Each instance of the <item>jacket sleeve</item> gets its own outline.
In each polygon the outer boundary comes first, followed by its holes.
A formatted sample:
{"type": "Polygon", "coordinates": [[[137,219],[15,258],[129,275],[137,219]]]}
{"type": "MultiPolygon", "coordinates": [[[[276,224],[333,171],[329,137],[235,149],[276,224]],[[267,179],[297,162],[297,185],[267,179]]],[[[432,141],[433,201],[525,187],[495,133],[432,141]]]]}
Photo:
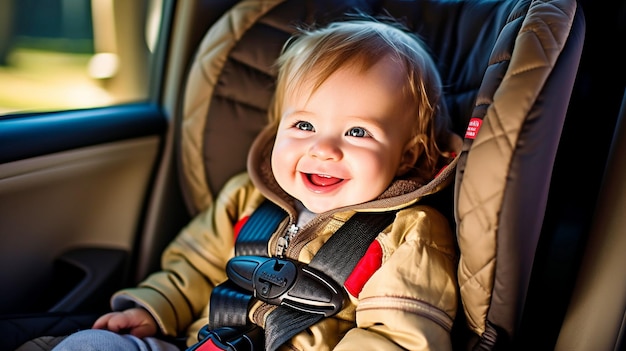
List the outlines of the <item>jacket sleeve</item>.
{"type": "Polygon", "coordinates": [[[356,316],[357,327],[349,330],[334,350],[451,350],[450,330],[457,310],[457,285],[456,274],[457,262],[454,235],[446,218],[434,209],[424,206],[417,206],[399,212],[390,232],[379,237],[388,252],[384,252],[383,263],[381,267],[368,281],[359,295],[356,316]]]}
{"type": "Polygon", "coordinates": [[[134,288],[124,289],[113,295],[111,302],[113,310],[121,310],[136,306],[146,308],[156,320],[163,334],[173,336],[179,335],[206,311],[212,289],[227,278],[225,272],[225,264],[234,254],[233,224],[240,218],[252,212],[258,203],[249,200],[259,197],[254,195],[256,191],[249,181],[247,175],[243,174],[232,178],[217,198],[213,205],[193,219],[176,237],[167,247],[161,257],[161,270],[152,274],[134,288]]]}

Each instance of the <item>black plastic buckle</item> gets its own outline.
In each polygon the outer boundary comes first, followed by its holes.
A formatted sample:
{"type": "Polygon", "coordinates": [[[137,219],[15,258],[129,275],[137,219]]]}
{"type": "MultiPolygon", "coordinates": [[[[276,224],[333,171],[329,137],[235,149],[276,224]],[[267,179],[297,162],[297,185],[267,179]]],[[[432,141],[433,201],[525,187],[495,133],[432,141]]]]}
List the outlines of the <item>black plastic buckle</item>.
{"type": "Polygon", "coordinates": [[[198,333],[198,342],[184,351],[214,351],[218,350],[233,351],[259,351],[264,350],[264,332],[260,327],[253,325],[238,328],[230,327],[223,327],[211,330],[206,324],[198,333]]]}
{"type": "Polygon", "coordinates": [[[345,293],[341,285],[325,274],[300,262],[284,259],[256,256],[236,256],[229,261],[226,268],[226,272],[229,278],[240,287],[252,292],[254,297],[262,301],[275,305],[285,305],[302,311],[323,315],[327,317],[335,314],[342,309],[345,298],[345,293]]]}

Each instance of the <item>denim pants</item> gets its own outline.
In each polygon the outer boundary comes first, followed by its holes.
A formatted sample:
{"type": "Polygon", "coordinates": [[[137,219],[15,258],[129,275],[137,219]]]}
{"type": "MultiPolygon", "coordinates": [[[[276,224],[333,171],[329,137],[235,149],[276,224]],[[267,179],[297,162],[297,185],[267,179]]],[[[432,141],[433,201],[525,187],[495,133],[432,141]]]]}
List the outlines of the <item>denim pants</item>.
{"type": "Polygon", "coordinates": [[[128,351],[180,351],[179,347],[173,344],[157,338],[152,337],[140,338],[127,334],[118,334],[107,330],[90,329],[77,332],[68,336],[51,350],[54,351],[117,351],[121,350],[128,351]]]}

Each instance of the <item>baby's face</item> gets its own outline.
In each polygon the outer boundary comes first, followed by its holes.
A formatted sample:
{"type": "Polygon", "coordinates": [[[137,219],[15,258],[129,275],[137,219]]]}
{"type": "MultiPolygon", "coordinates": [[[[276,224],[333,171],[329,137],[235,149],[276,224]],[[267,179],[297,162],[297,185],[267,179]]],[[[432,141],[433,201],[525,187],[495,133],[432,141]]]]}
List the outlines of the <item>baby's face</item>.
{"type": "Polygon", "coordinates": [[[310,88],[305,87],[298,90],[298,94],[287,91],[271,160],[273,172],[280,186],[288,193],[299,200],[312,212],[319,213],[345,206],[366,202],[377,197],[388,187],[402,164],[416,161],[406,156],[407,145],[412,133],[415,108],[407,106],[401,90],[406,78],[399,64],[386,57],[364,73],[348,67],[339,70],[332,75],[312,94],[310,88]]]}

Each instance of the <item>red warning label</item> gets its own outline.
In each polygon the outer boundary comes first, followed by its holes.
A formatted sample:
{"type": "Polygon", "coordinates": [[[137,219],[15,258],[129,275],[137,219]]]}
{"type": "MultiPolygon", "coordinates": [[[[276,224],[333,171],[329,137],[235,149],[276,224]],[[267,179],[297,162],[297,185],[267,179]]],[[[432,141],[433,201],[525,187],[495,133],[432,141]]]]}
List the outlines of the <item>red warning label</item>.
{"type": "Polygon", "coordinates": [[[467,139],[475,139],[476,136],[482,124],[482,119],[474,117],[470,119],[465,135],[466,140],[467,139]]]}

